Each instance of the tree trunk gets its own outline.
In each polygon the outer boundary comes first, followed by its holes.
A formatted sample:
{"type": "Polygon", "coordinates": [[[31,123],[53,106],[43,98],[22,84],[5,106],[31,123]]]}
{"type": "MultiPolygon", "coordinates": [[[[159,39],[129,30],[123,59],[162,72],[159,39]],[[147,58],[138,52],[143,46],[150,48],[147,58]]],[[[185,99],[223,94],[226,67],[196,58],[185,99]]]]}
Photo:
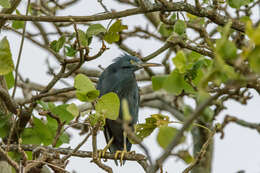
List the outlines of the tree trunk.
{"type": "MultiPolygon", "coordinates": [[[[212,162],[214,145],[214,141],[213,138],[207,148],[207,150],[204,156],[198,165],[197,165],[192,169],[191,173],[210,173],[212,168],[212,162]]],[[[207,141],[209,133],[206,129],[198,127],[194,127],[192,130],[193,144],[193,154],[195,158],[198,153],[199,153],[204,143],[207,141]]]]}

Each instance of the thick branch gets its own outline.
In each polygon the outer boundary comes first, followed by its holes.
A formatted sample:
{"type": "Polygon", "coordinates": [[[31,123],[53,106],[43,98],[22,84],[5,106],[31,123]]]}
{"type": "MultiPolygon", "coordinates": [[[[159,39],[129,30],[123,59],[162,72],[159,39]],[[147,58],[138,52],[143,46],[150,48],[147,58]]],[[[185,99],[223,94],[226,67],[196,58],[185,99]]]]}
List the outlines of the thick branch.
{"type": "MultiPolygon", "coordinates": [[[[78,150],[77,152],[73,152],[74,150],[75,149],[65,148],[54,148],[45,146],[41,146],[42,147],[46,149],[49,153],[52,153],[56,152],[60,154],[67,155],[71,154],[72,152],[72,156],[76,157],[87,158],[92,158],[93,156],[93,152],[87,151],[78,150]]],[[[141,154],[125,154],[124,156],[124,160],[135,161],[146,161],[146,156],[145,156],[141,154]]],[[[25,151],[31,151],[35,150],[39,146],[35,145],[21,145],[20,147],[25,151]]],[[[101,156],[101,158],[114,160],[114,154],[112,154],[108,152],[106,152],[104,156],[101,156]]],[[[18,145],[12,144],[9,147],[9,151],[17,151],[18,149],[18,145]]],[[[1,145],[0,146],[4,149],[8,148],[7,147],[7,145],[3,144],[1,145]]]]}
{"type": "Polygon", "coordinates": [[[4,102],[9,111],[15,114],[17,114],[17,106],[16,104],[5,90],[6,89],[0,88],[0,97],[4,102]]]}
{"type": "Polygon", "coordinates": [[[233,19],[229,18],[217,13],[213,10],[208,8],[202,8],[199,10],[194,6],[184,2],[177,2],[175,3],[168,3],[164,6],[159,4],[154,4],[151,8],[147,9],[140,7],[126,10],[118,12],[112,12],[108,13],[89,16],[30,16],[18,15],[0,14],[0,19],[7,20],[15,20],[30,21],[53,22],[71,22],[72,20],[75,22],[87,22],[105,20],[110,19],[114,19],[129,16],[138,14],[154,12],[159,11],[184,11],[200,17],[207,17],[213,22],[219,25],[224,25],[230,20],[232,21],[232,25],[231,27],[236,30],[243,32],[245,31],[245,25],[237,19],[233,19]]]}

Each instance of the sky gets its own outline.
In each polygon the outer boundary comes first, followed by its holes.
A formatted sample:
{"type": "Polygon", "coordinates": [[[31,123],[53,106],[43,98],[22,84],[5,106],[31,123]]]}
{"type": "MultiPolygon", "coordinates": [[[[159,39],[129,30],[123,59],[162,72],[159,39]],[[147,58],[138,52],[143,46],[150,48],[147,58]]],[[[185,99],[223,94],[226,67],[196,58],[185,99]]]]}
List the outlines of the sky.
{"type": "MultiPolygon", "coordinates": [[[[234,173],[240,170],[244,170],[249,173],[260,173],[260,136],[256,131],[244,128],[231,123],[224,129],[225,137],[222,141],[219,134],[215,135],[215,145],[213,163],[213,173],[225,172],[234,173]]],[[[30,81],[46,84],[52,79],[46,73],[47,69],[46,62],[47,58],[53,67],[60,67],[53,57],[38,47],[25,40],[24,49],[23,49],[21,62],[19,70],[24,78],[29,78],[30,81]]],[[[253,95],[253,99],[249,101],[248,105],[244,106],[231,100],[225,104],[229,109],[224,111],[217,118],[216,122],[222,122],[225,115],[229,114],[251,122],[259,122],[260,118],[259,112],[260,98],[256,92],[252,91],[253,95]]],[[[57,15],[91,15],[103,12],[103,8],[94,0],[90,1],[82,1],[74,5],[61,13],[57,15]]],[[[75,170],[79,173],[90,172],[104,172],[94,164],[90,162],[91,158],[80,158],[72,157],[67,168],[70,171],[75,170]]],[[[137,38],[133,38],[126,41],[128,46],[137,51],[141,51],[143,56],[147,55],[154,50],[158,49],[162,44],[154,40],[142,40],[137,38]]],[[[109,45],[109,50],[104,53],[101,57],[96,60],[86,63],[85,67],[95,68],[99,65],[106,67],[110,64],[115,57],[119,56],[122,52],[116,45],[109,45]]],[[[181,160],[171,157],[166,160],[163,167],[168,173],[175,173],[182,172],[187,166],[181,160]]],[[[153,159],[156,159],[163,150],[158,145],[156,141],[157,130],[155,130],[151,135],[143,141],[151,153],[153,159]]],[[[142,169],[138,163],[129,161],[122,167],[116,167],[113,161],[109,161],[105,163],[112,167],[115,173],[122,172],[127,173],[138,172],[142,172],[142,169]]],[[[1,32],[0,39],[6,36],[11,44],[11,49],[14,61],[16,61],[20,43],[20,37],[9,32],[1,32]]],[[[146,27],[147,21],[140,15],[127,17],[122,19],[123,23],[128,25],[130,30],[134,26],[141,26],[146,27]]],[[[102,0],[108,9],[122,10],[130,7],[124,5],[120,5],[114,1],[108,0],[102,0]]],[[[71,143],[63,147],[71,146],[72,148],[82,141],[85,136],[78,136],[76,130],[70,130],[72,137],[71,143]]],[[[139,123],[144,122],[145,118],[158,111],[152,109],[144,108],[139,111],[139,123]]],[[[98,136],[98,149],[105,147],[105,141],[102,131],[98,136]]],[[[91,46],[93,52],[97,52],[101,45],[96,39],[91,46]]],[[[183,149],[192,147],[191,140],[189,135],[187,142],[177,148],[183,149]]],[[[91,151],[91,139],[80,149],[91,151]]],[[[138,152],[142,152],[139,147],[134,145],[132,149],[138,152]]],[[[20,12],[24,14],[24,3],[19,8],[20,12]]],[[[50,24],[46,24],[48,31],[54,30],[50,24]]],[[[162,54],[151,61],[155,62],[162,58],[162,54]]],[[[252,13],[259,16],[259,8],[252,13]]],[[[157,30],[151,26],[148,26],[153,33],[157,30]]],[[[106,26],[108,21],[97,22],[106,26]]],[[[33,31],[34,29],[29,23],[28,29],[33,31]]],[[[60,82],[56,87],[64,87],[60,82]]],[[[19,90],[17,96],[22,95],[19,90]]],[[[80,27],[85,31],[86,27],[80,27]]],[[[163,113],[171,116],[168,112],[163,113]]],[[[58,39],[54,37],[50,40],[58,39]]],[[[173,126],[180,127],[178,124],[173,126]]]]}

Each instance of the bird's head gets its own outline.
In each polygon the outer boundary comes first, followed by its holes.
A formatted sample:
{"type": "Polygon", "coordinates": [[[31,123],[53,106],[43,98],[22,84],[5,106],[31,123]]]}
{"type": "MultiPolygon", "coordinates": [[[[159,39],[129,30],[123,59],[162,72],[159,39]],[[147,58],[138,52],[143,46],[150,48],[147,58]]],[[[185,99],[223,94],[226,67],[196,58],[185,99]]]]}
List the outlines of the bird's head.
{"type": "Polygon", "coordinates": [[[130,56],[130,55],[125,54],[115,59],[115,63],[119,66],[117,67],[127,70],[135,71],[145,67],[160,66],[161,66],[161,64],[153,63],[147,63],[142,61],[138,58],[134,56],[130,56]]]}

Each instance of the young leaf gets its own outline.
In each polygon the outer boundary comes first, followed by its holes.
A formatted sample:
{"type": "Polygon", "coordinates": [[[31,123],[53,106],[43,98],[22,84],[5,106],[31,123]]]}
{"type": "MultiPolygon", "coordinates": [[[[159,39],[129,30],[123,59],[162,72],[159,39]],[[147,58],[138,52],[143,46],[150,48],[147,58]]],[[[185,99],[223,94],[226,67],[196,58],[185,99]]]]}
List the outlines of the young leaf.
{"type": "Polygon", "coordinates": [[[249,3],[254,1],[252,0],[228,0],[228,3],[230,7],[238,9],[242,6],[245,5],[249,4],[249,3]]]}
{"type": "Polygon", "coordinates": [[[9,73],[5,75],[4,75],[7,85],[8,89],[11,89],[14,85],[14,81],[15,83],[14,77],[12,72],[9,73]]]}
{"type": "Polygon", "coordinates": [[[187,59],[184,53],[182,52],[184,51],[178,51],[178,52],[174,58],[172,60],[175,66],[179,71],[181,73],[185,73],[186,71],[186,66],[188,62],[187,63],[187,59]]]}
{"type": "Polygon", "coordinates": [[[173,30],[174,30],[172,26],[164,24],[165,23],[161,23],[159,26],[158,32],[164,37],[168,37],[172,34],[173,30]]]}
{"type": "Polygon", "coordinates": [[[64,46],[65,48],[66,56],[72,57],[75,56],[75,55],[77,52],[75,49],[70,46],[64,46]]]}
{"type": "Polygon", "coordinates": [[[98,100],[96,106],[95,104],[95,109],[98,114],[103,115],[107,118],[112,120],[116,120],[118,118],[119,114],[120,105],[120,101],[116,93],[111,92],[104,95],[100,98],[98,100]]]}
{"type": "Polygon", "coordinates": [[[11,6],[9,0],[0,0],[0,6],[2,6],[4,8],[10,8],[11,6]]]}
{"type": "Polygon", "coordinates": [[[217,48],[218,52],[223,59],[233,59],[237,58],[237,49],[234,43],[228,40],[223,41],[217,40],[217,48]]]}
{"type": "MultiPolygon", "coordinates": [[[[24,26],[24,21],[22,21],[14,20],[12,23],[12,28],[17,29],[22,29],[24,26]]],[[[16,13],[17,15],[21,15],[19,11],[16,9],[16,13]]]]}
{"type": "Polygon", "coordinates": [[[175,136],[178,130],[175,128],[167,126],[163,126],[161,127],[160,127],[157,137],[157,141],[160,146],[165,149],[168,146],[175,136]]]}
{"type": "Polygon", "coordinates": [[[98,35],[100,33],[105,33],[106,31],[106,29],[100,24],[93,24],[89,26],[86,32],[87,36],[90,37],[95,36],[93,35],[98,35]]]}
{"type": "Polygon", "coordinates": [[[163,89],[164,89],[170,93],[177,95],[181,94],[182,91],[185,91],[190,93],[194,92],[193,88],[184,80],[184,75],[183,75],[179,73],[175,70],[166,78],[163,85],[163,89]]]}
{"type": "Polygon", "coordinates": [[[86,47],[88,44],[87,36],[85,32],[79,29],[78,32],[79,41],[81,46],[86,47]]]}
{"type": "Polygon", "coordinates": [[[260,23],[255,29],[253,26],[252,21],[247,21],[246,26],[246,33],[247,35],[250,39],[252,41],[256,44],[254,45],[260,45],[260,23]]]}
{"type": "Polygon", "coordinates": [[[58,53],[63,46],[65,42],[66,41],[65,36],[61,36],[58,40],[59,41],[56,40],[52,41],[50,45],[51,49],[56,52],[58,53]]]}
{"type": "Polygon", "coordinates": [[[74,86],[77,90],[76,89],[76,94],[77,98],[81,101],[92,101],[96,99],[99,95],[99,91],[95,89],[94,85],[93,84],[90,79],[86,76],[82,74],[79,74],[75,77],[74,82],[74,86]]]}
{"type": "Polygon", "coordinates": [[[65,123],[69,123],[74,117],[73,114],[68,111],[67,109],[68,105],[67,104],[64,104],[57,106],[53,108],[50,108],[50,110],[54,115],[59,116],[59,117],[63,123],[64,120],[65,121],[67,122],[65,123]]]}
{"type": "Polygon", "coordinates": [[[113,44],[111,43],[119,41],[120,36],[119,33],[120,32],[123,30],[128,28],[127,25],[122,25],[121,20],[117,20],[116,22],[112,24],[107,33],[106,34],[105,33],[104,40],[110,44],[113,44]]]}
{"type": "Polygon", "coordinates": [[[184,150],[179,150],[177,154],[177,156],[183,160],[186,164],[189,164],[194,161],[194,159],[189,152],[190,151],[184,150]]]}
{"type": "Polygon", "coordinates": [[[9,133],[10,131],[8,130],[12,127],[10,127],[10,123],[8,122],[12,121],[10,119],[11,116],[2,114],[0,110],[0,137],[2,138],[6,137],[9,133]]]}
{"type": "Polygon", "coordinates": [[[256,46],[252,52],[251,51],[248,58],[249,60],[249,64],[251,69],[255,72],[259,74],[260,74],[260,45],[256,46]]]}
{"type": "Polygon", "coordinates": [[[33,125],[34,123],[33,129],[40,138],[42,143],[45,145],[47,145],[51,144],[51,143],[53,139],[53,135],[50,129],[39,119],[34,117],[33,120],[33,125]]]}
{"type": "Polygon", "coordinates": [[[141,123],[136,125],[135,128],[135,132],[138,138],[140,138],[142,140],[146,137],[150,135],[154,130],[157,127],[163,126],[168,124],[170,123],[169,118],[170,117],[159,114],[154,114],[149,117],[145,119],[145,123],[141,123]]]}
{"type": "Polygon", "coordinates": [[[22,140],[22,144],[31,144],[29,145],[33,144],[37,145],[42,144],[42,141],[41,136],[38,135],[36,131],[32,128],[25,128],[23,131],[21,136],[22,140]]]}
{"type": "Polygon", "coordinates": [[[180,20],[179,20],[175,23],[174,28],[174,32],[178,34],[179,35],[181,35],[185,33],[186,31],[186,23],[184,21],[180,20]]]}
{"type": "Polygon", "coordinates": [[[77,106],[73,103],[71,104],[67,107],[67,111],[68,111],[75,117],[79,115],[79,110],[77,106]]]}
{"type": "Polygon", "coordinates": [[[8,41],[6,37],[4,37],[0,42],[0,75],[5,75],[9,73],[14,70],[14,65],[12,59],[12,55],[10,50],[10,46],[8,41]]]}
{"type": "Polygon", "coordinates": [[[57,142],[56,147],[58,147],[63,144],[66,143],[67,145],[70,141],[70,137],[68,133],[64,132],[59,138],[57,142]]]}
{"type": "Polygon", "coordinates": [[[39,100],[36,101],[38,105],[39,104],[42,106],[43,110],[47,111],[48,109],[49,111],[48,104],[43,101],[39,100]]]}
{"type": "Polygon", "coordinates": [[[163,86],[163,84],[165,80],[168,76],[169,75],[164,75],[160,76],[152,76],[152,86],[154,91],[161,89],[163,86]]]}

